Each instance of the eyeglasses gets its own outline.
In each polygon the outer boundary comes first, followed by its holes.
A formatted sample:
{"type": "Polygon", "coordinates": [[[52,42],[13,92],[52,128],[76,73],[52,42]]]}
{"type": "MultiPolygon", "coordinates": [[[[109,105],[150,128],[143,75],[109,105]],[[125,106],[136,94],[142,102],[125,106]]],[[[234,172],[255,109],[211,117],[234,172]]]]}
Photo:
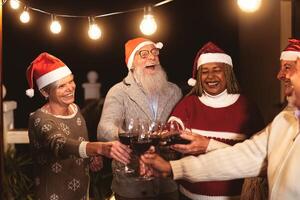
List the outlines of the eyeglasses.
{"type": "Polygon", "coordinates": [[[150,55],[150,53],[154,56],[158,56],[159,54],[159,49],[158,48],[154,48],[149,51],[150,50],[143,50],[139,51],[139,53],[137,54],[139,54],[141,58],[145,59],[146,58],[150,55]]]}

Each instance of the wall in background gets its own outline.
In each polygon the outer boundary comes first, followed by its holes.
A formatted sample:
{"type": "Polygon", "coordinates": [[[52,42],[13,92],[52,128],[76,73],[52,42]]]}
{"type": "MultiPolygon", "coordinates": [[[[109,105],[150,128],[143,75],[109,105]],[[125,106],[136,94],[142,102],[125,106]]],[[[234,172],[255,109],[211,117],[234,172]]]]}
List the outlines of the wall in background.
{"type": "Polygon", "coordinates": [[[240,82],[243,87],[245,92],[257,103],[263,115],[266,122],[270,122],[281,109],[280,94],[280,82],[275,78],[279,69],[280,43],[280,0],[263,0],[261,7],[257,12],[252,14],[239,12],[239,64],[240,62],[239,74],[240,82]]]}

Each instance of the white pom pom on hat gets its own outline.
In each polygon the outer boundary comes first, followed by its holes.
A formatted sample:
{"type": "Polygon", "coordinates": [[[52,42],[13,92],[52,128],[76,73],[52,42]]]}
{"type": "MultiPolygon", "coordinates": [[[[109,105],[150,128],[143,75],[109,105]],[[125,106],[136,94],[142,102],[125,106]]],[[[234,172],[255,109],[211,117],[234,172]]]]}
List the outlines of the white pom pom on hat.
{"type": "Polygon", "coordinates": [[[233,66],[232,61],[230,56],[228,55],[221,49],[213,43],[212,42],[208,42],[198,51],[196,57],[195,56],[194,62],[192,76],[193,77],[188,80],[188,85],[193,86],[195,86],[197,82],[196,79],[197,71],[200,65],[202,65],[208,63],[214,63],[212,62],[222,63],[229,64],[227,65],[233,66]]]}
{"type": "Polygon", "coordinates": [[[195,86],[197,81],[195,80],[197,79],[191,78],[188,80],[188,85],[193,87],[194,86],[195,86]]]}
{"type": "Polygon", "coordinates": [[[26,95],[31,98],[34,96],[34,89],[31,88],[26,90],[26,95]]]}
{"type": "Polygon", "coordinates": [[[39,90],[46,86],[71,74],[72,74],[71,70],[59,59],[47,53],[41,53],[30,65],[27,69],[26,73],[26,77],[29,85],[29,89],[26,90],[26,95],[30,97],[34,97],[34,80],[39,90]]]}

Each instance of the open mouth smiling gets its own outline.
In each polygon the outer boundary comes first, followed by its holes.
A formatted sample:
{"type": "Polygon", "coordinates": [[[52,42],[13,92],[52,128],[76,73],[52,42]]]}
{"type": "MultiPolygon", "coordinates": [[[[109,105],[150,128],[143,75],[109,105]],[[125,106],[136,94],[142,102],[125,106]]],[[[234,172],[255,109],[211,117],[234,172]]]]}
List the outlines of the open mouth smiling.
{"type": "Polygon", "coordinates": [[[212,82],[206,82],[206,86],[207,85],[210,87],[214,87],[218,86],[219,82],[218,81],[214,81],[212,82]]]}
{"type": "Polygon", "coordinates": [[[63,96],[66,98],[70,98],[74,97],[74,93],[71,93],[63,96]]]}
{"type": "Polygon", "coordinates": [[[149,65],[145,66],[146,69],[150,69],[154,70],[156,65],[155,64],[153,65],[149,65]]]}

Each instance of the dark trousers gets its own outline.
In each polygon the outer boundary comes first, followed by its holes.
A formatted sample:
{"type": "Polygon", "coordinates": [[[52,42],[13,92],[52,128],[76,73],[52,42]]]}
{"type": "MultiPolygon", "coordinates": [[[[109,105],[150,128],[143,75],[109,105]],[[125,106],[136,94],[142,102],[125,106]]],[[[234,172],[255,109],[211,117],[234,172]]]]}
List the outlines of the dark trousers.
{"type": "Polygon", "coordinates": [[[140,198],[130,198],[119,196],[119,195],[115,193],[115,199],[118,200],[179,200],[179,196],[178,191],[173,192],[164,194],[162,194],[156,197],[140,198]]]}

